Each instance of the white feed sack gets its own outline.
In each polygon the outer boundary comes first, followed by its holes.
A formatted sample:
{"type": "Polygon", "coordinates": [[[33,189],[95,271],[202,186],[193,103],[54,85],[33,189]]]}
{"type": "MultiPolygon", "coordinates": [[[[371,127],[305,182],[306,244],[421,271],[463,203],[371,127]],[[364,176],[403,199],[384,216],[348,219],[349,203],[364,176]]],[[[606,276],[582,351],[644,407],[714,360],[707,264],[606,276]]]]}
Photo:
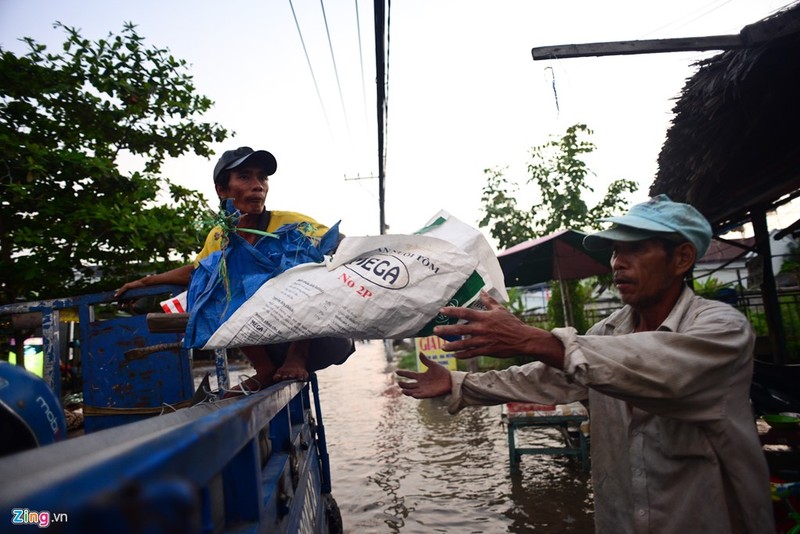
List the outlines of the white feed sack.
{"type": "Polygon", "coordinates": [[[439,308],[446,305],[468,306],[476,302],[482,289],[501,301],[507,300],[502,273],[494,253],[481,233],[445,212],[439,212],[418,234],[346,237],[325,264],[301,264],[269,280],[216,330],[203,349],[257,345],[324,336],[370,339],[404,338],[430,334],[434,323],[447,321],[438,315],[439,308]]]}

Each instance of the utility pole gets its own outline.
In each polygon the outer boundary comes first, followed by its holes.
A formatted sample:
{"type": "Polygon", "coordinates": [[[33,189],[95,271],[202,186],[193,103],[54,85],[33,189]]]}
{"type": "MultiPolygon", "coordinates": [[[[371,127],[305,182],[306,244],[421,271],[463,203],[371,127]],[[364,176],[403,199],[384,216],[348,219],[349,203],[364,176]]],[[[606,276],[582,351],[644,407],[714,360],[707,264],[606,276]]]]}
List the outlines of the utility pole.
{"type": "Polygon", "coordinates": [[[388,112],[386,87],[388,83],[387,72],[386,47],[387,39],[387,16],[385,0],[374,0],[375,41],[376,63],[378,147],[378,157],[379,171],[378,178],[379,200],[379,212],[380,216],[379,227],[381,236],[386,233],[385,208],[385,185],[386,171],[385,167],[386,157],[386,120],[388,112]]]}

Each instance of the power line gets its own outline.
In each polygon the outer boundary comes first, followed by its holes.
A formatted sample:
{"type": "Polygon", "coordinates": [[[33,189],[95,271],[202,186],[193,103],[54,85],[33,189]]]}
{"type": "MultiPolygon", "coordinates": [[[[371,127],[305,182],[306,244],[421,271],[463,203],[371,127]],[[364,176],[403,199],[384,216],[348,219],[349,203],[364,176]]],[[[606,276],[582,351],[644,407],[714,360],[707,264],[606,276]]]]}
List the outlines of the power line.
{"type": "Polygon", "coordinates": [[[674,27],[672,31],[677,30],[707,15],[731,2],[732,0],[715,0],[704,5],[680,18],[653,30],[642,37],[645,37],[654,34],[679,22],[683,19],[694,16],[694,17],[674,27]]]}
{"type": "Polygon", "coordinates": [[[358,0],[355,0],[355,4],[356,20],[358,40],[359,52],[359,58],[361,71],[362,91],[362,95],[364,111],[365,127],[367,124],[367,108],[366,95],[365,80],[363,58],[362,42],[360,28],[358,0]]]}
{"type": "MultiPolygon", "coordinates": [[[[386,118],[388,83],[388,11],[384,3],[388,0],[374,0],[376,11],[375,15],[376,31],[376,65],[379,65],[376,77],[378,88],[377,102],[378,106],[378,149],[379,169],[378,178],[380,222],[381,233],[385,233],[386,227],[384,209],[384,198],[386,131],[386,118]],[[380,39],[382,45],[377,45],[380,39]]],[[[328,22],[324,4],[324,0],[320,0],[320,4],[343,114],[348,136],[352,145],[352,137],[347,110],[345,103],[328,22]]],[[[331,136],[335,138],[332,128],[314,71],[295,9],[292,0],[289,1],[302,46],[320,104],[331,136]]],[[[365,126],[368,121],[365,77],[358,0],[355,0],[356,17],[362,85],[362,96],[364,108],[365,126]]],[[[361,176],[354,179],[361,182],[361,176]]]]}
{"type": "Polygon", "coordinates": [[[320,93],[319,88],[303,37],[302,33],[292,1],[293,0],[289,0],[289,2],[298,33],[307,62],[309,69],[320,104],[329,132],[333,138],[333,133],[329,119],[320,93]]]}
{"type": "Polygon", "coordinates": [[[320,0],[321,7],[330,51],[339,94],[346,127],[348,133],[348,137],[351,137],[349,123],[345,106],[337,67],[334,53],[324,6],[324,0],[320,0]]]}

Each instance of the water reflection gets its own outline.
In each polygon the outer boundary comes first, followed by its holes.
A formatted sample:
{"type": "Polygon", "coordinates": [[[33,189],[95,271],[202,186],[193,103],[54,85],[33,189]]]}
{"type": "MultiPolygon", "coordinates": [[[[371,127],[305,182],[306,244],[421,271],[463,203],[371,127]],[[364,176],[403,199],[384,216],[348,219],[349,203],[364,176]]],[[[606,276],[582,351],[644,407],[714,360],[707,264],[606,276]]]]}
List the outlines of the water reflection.
{"type": "Polygon", "coordinates": [[[384,392],[383,408],[372,443],[375,461],[379,467],[375,473],[367,477],[368,481],[379,488],[383,499],[380,503],[388,532],[399,532],[405,524],[406,519],[413,510],[408,508],[401,490],[403,481],[411,470],[402,452],[409,449],[413,442],[413,436],[409,436],[405,430],[408,426],[405,420],[402,399],[391,386],[384,392]]]}
{"type": "MultiPolygon", "coordinates": [[[[506,430],[500,423],[500,407],[490,407],[465,410],[455,416],[448,415],[443,399],[419,401],[402,396],[395,382],[394,365],[387,363],[382,341],[357,344],[357,350],[345,363],[319,372],[320,395],[331,463],[333,493],[341,509],[346,532],[360,533],[503,532],[522,533],[593,532],[592,497],[589,479],[575,458],[536,456],[524,456],[519,475],[510,477],[506,430]]],[[[558,433],[540,433],[516,436],[526,446],[552,446],[558,444],[558,433]]]]}

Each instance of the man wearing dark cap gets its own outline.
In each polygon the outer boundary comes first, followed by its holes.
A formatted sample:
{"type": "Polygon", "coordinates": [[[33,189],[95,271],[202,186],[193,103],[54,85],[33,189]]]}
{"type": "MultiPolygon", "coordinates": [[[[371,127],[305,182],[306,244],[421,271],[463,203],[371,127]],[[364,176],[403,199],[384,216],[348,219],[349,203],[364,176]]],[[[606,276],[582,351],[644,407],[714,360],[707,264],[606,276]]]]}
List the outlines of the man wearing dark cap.
{"type": "Polygon", "coordinates": [[[414,380],[399,383],[405,394],[419,399],[450,394],[449,408],[452,414],[469,405],[494,405],[513,401],[558,404],[588,400],[591,417],[592,461],[596,532],[601,533],[774,532],[767,466],[760,444],[749,400],[754,334],[746,318],[732,306],[698,297],[685,283],[685,276],[709,246],[712,234],[709,222],[694,208],[661,195],[632,207],[627,215],[606,219],[614,226],[585,238],[586,248],[612,247],[613,281],[625,306],[581,335],[571,328],[558,328],[550,332],[524,324],[488,295],[481,296],[487,310],[447,307],[440,312],[467,323],[436,327],[437,336],[464,336],[443,346],[463,359],[481,355],[500,357],[527,355],[539,361],[488,373],[451,372],[421,356],[428,369],[424,374],[397,370],[398,375],[414,380]]]}
{"type": "MultiPolygon", "coordinates": [[[[242,228],[273,232],[285,224],[304,222],[308,238],[318,239],[328,231],[328,227],[303,214],[289,211],[266,210],[265,203],[269,187],[269,177],[276,172],[277,164],[275,157],[270,152],[263,150],[254,151],[251,147],[241,147],[234,150],[225,151],[215,166],[213,176],[216,191],[220,199],[232,198],[235,207],[241,214],[237,227],[242,228]]],[[[341,338],[318,338],[293,342],[240,348],[252,363],[257,374],[241,386],[249,390],[257,390],[282,380],[298,379],[303,380],[308,379],[308,373],[335,364],[342,363],[354,351],[353,340],[341,338]]],[[[189,285],[192,273],[202,259],[221,249],[224,234],[218,226],[209,232],[203,248],[192,263],[166,272],[144,277],[126,284],[116,291],[115,296],[120,296],[127,290],[140,287],[165,284],[189,285]]],[[[255,233],[241,231],[237,234],[252,245],[259,239],[268,238],[255,233]]]]}

